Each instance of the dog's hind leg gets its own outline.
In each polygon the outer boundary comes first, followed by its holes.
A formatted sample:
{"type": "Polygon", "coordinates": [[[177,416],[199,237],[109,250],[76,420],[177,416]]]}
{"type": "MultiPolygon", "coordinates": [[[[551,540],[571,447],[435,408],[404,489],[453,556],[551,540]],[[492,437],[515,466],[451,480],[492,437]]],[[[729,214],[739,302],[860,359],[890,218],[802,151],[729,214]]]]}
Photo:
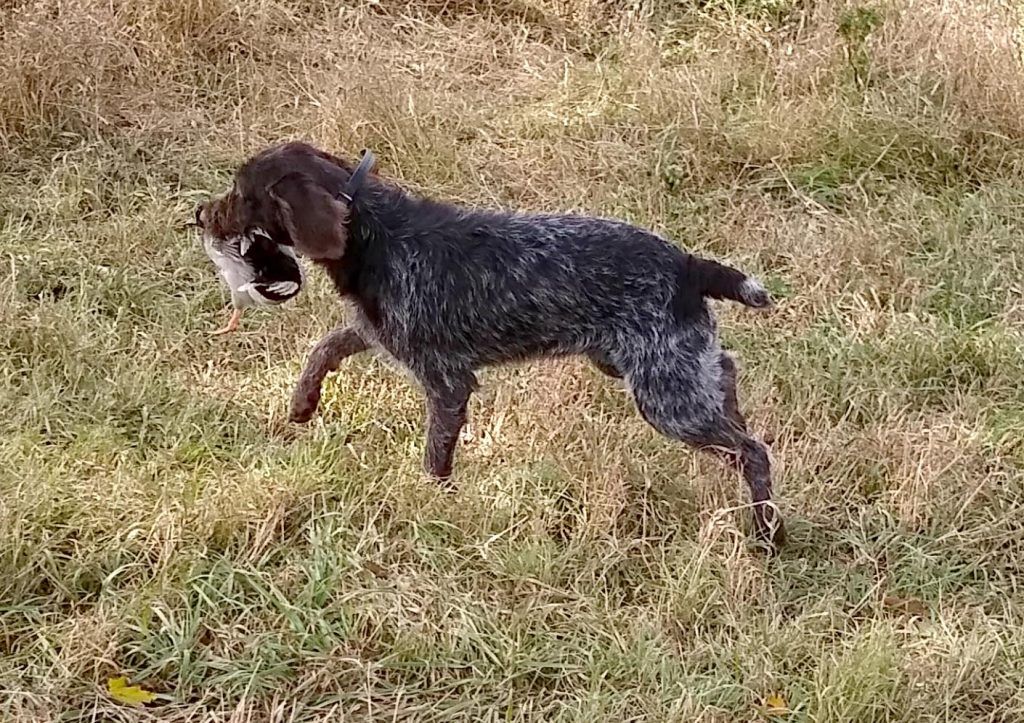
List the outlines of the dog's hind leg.
{"type": "Polygon", "coordinates": [[[311,353],[293,392],[289,417],[291,421],[299,423],[309,422],[316,410],[321,396],[322,383],[327,374],[335,370],[344,359],[367,349],[369,344],[354,327],[342,327],[331,331],[318,343],[311,353]]]}
{"type": "Polygon", "coordinates": [[[732,360],[718,350],[716,344],[699,352],[644,359],[627,375],[639,410],[644,419],[661,433],[701,449],[725,453],[737,461],[751,493],[755,531],[759,539],[778,548],[784,542],[785,536],[782,520],[772,501],[772,484],[768,451],[765,445],[750,435],[736,403],[735,367],[732,360]]]}
{"type": "Polygon", "coordinates": [[[727,352],[721,352],[719,360],[722,371],[721,385],[724,393],[724,411],[742,434],[740,464],[749,487],[755,504],[754,513],[755,525],[762,539],[769,539],[777,546],[783,544],[785,537],[784,523],[771,503],[772,484],[767,446],[749,434],[746,420],[738,406],[737,383],[737,372],[735,362],[727,352]]]}
{"type": "Polygon", "coordinates": [[[722,371],[721,386],[724,396],[723,403],[725,412],[742,430],[747,431],[747,422],[738,405],[737,386],[737,368],[734,360],[726,351],[720,353],[719,362],[722,371]]]}

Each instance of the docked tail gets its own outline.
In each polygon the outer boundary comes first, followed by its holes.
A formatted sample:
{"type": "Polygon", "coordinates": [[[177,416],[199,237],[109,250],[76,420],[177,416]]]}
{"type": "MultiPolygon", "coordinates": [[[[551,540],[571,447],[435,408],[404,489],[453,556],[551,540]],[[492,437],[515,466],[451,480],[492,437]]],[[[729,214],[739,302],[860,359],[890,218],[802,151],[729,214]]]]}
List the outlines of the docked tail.
{"type": "Polygon", "coordinates": [[[678,290],[676,294],[676,304],[683,308],[689,307],[700,298],[726,299],[757,308],[769,308],[772,304],[771,296],[759,281],[730,266],[689,254],[684,254],[678,267],[678,290]]]}
{"type": "Polygon", "coordinates": [[[759,281],[735,269],[711,260],[690,256],[686,265],[688,281],[701,290],[701,294],[706,297],[732,300],[754,308],[771,308],[774,303],[769,293],[759,281]]]}

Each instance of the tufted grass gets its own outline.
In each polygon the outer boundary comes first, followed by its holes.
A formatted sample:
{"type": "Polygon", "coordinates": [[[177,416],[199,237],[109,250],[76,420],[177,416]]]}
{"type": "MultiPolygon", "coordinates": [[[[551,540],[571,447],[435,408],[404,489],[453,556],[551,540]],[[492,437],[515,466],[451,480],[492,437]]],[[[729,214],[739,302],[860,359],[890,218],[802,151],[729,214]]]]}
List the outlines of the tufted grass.
{"type": "Polygon", "coordinates": [[[18,0],[0,5],[0,719],[14,721],[283,721],[389,720],[1012,721],[1024,718],[1024,535],[1023,152],[1024,82],[1015,10],[998,2],[722,0],[709,3],[385,0],[342,4],[305,0],[184,0],[178,3],[18,0]],[[447,495],[421,476],[422,397],[403,375],[374,357],[353,358],[328,382],[320,416],[304,430],[284,424],[289,390],[312,343],[346,314],[322,279],[287,309],[248,315],[242,334],[211,340],[227,301],[197,243],[182,228],[196,199],[225,186],[236,163],[269,142],[297,136],[349,154],[373,146],[387,174],[416,190],[473,204],[579,210],[628,218],[763,277],[782,302],[768,317],[721,305],[722,336],[741,358],[741,400],[758,432],[772,438],[779,498],[792,544],[773,561],[750,549],[743,484],[718,463],[656,436],[636,415],[626,392],[579,361],[540,362],[484,372],[457,462],[459,490],[447,495]],[[147,709],[124,707],[106,695],[106,680],[120,674],[160,695],[147,709]],[[790,712],[771,714],[768,696],[782,696],[790,712]]]}

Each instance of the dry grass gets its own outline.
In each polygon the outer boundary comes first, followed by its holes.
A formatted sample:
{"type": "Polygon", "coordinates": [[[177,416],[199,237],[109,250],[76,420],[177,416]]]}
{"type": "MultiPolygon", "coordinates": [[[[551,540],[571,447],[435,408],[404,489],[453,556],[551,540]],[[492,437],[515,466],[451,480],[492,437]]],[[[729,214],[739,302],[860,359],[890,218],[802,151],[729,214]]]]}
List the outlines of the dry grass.
{"type": "Polygon", "coordinates": [[[792,721],[1014,721],[1024,719],[1024,594],[1019,585],[1024,535],[1024,372],[1021,233],[1024,92],[1019,17],[1010,3],[924,0],[859,5],[838,0],[718,0],[702,3],[523,0],[387,0],[339,4],[309,0],[17,0],[0,4],[0,718],[13,721],[642,720],[764,720],[766,695],[783,695],[792,721]],[[793,543],[776,561],[748,551],[742,486],[720,465],[658,437],[636,417],[626,393],[576,360],[489,371],[460,458],[460,492],[447,497],[419,475],[423,407],[417,390],[376,360],[354,359],[328,384],[322,417],[307,431],[283,430],[284,405],[306,349],[344,313],[322,281],[292,307],[251,319],[248,332],[229,340],[209,340],[225,300],[198,245],[180,229],[196,197],[224,186],[234,165],[267,142],[298,136],[343,152],[375,147],[388,173],[420,191],[473,203],[584,210],[630,218],[765,277],[784,303],[770,318],[722,308],[723,335],[742,356],[744,401],[758,430],[773,434],[780,498],[793,543]],[[150,710],[127,709],[106,697],[106,679],[122,673],[162,694],[150,710]]]}

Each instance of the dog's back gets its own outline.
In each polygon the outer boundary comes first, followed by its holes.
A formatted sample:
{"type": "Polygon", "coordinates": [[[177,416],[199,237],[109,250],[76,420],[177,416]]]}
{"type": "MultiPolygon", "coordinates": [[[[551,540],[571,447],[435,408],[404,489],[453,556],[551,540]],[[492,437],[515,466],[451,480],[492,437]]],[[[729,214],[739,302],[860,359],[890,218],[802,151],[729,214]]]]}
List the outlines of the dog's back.
{"type": "Polygon", "coordinates": [[[709,325],[706,297],[733,299],[754,307],[771,303],[760,284],[735,269],[689,255],[658,236],[621,221],[566,215],[527,215],[472,211],[407,197],[387,199],[403,207],[387,217],[405,219],[401,229],[368,229],[375,250],[360,261],[379,266],[372,271],[380,341],[401,359],[419,357],[426,353],[458,357],[458,363],[473,367],[516,359],[559,354],[602,353],[618,357],[620,350],[669,333],[679,325],[709,325]]]}

